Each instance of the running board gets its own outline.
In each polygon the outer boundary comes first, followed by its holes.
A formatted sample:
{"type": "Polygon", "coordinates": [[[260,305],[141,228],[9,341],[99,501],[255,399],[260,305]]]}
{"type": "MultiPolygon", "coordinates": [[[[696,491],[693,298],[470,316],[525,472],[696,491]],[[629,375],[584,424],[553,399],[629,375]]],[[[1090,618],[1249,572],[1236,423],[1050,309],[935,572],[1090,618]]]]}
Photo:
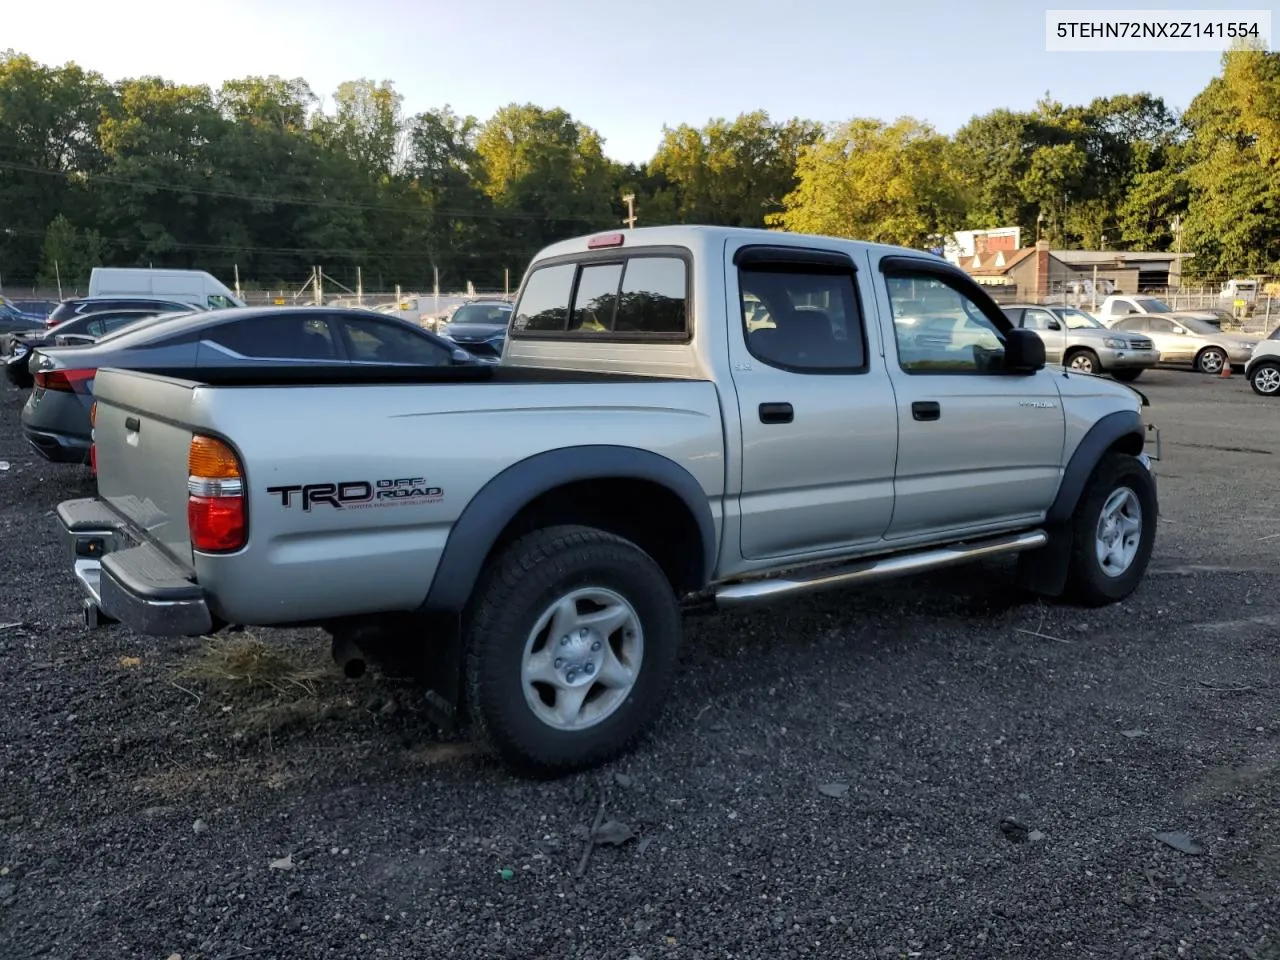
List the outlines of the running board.
{"type": "Polygon", "coordinates": [[[1013,535],[984,539],[916,552],[859,561],[841,567],[827,568],[808,576],[801,575],[738,582],[716,587],[714,594],[715,601],[719,607],[742,607],[864,582],[869,582],[933,570],[996,555],[1022,552],[1044,546],[1048,540],[1046,532],[1038,530],[1013,535]]]}

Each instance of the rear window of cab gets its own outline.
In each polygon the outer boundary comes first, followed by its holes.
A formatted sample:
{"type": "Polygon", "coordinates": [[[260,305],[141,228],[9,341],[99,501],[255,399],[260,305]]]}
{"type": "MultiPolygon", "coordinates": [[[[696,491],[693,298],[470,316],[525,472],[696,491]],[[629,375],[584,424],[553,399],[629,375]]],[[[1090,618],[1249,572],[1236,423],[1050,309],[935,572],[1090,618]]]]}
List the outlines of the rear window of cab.
{"type": "Polygon", "coordinates": [[[688,312],[688,269],[685,259],[674,255],[637,255],[600,260],[553,263],[531,270],[515,309],[512,336],[525,339],[559,338],[616,340],[687,339],[690,332],[688,312]]]}

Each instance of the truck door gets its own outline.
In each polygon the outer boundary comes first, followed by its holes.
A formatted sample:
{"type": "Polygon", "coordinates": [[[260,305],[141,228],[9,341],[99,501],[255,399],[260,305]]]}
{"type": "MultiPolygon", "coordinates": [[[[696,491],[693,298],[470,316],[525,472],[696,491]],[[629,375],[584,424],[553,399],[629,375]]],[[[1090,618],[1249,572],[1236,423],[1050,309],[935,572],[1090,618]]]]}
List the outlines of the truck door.
{"type": "Polygon", "coordinates": [[[967,535],[1039,522],[1056,497],[1062,472],[1066,419],[1053,371],[1044,369],[1030,375],[1005,373],[1002,364],[1006,320],[998,324],[980,304],[975,285],[950,267],[915,256],[886,257],[877,264],[876,290],[889,370],[898,403],[899,441],[893,518],[886,537],[890,540],[967,535]],[[922,337],[923,318],[951,318],[951,328],[938,324],[922,337]],[[948,339],[939,339],[939,330],[949,330],[948,339]]]}
{"type": "Polygon", "coordinates": [[[880,541],[891,519],[898,425],[893,391],[882,363],[878,329],[866,320],[867,288],[852,259],[846,253],[789,246],[728,245],[725,255],[730,360],[741,425],[741,547],[744,558],[755,559],[808,555],[880,541]]]}

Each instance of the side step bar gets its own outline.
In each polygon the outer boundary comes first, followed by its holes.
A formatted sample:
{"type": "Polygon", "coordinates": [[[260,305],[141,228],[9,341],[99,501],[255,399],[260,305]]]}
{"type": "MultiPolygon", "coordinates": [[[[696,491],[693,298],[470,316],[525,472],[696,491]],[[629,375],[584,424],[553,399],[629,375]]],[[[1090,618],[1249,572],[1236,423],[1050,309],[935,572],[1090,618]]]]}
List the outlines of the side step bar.
{"type": "Polygon", "coordinates": [[[824,568],[809,575],[798,572],[795,576],[744,581],[723,585],[715,589],[714,596],[717,605],[724,607],[742,607],[864,582],[869,582],[933,570],[996,555],[1021,552],[1044,546],[1048,540],[1046,532],[1038,530],[1016,534],[972,541],[918,552],[864,560],[833,568],[824,568]]]}

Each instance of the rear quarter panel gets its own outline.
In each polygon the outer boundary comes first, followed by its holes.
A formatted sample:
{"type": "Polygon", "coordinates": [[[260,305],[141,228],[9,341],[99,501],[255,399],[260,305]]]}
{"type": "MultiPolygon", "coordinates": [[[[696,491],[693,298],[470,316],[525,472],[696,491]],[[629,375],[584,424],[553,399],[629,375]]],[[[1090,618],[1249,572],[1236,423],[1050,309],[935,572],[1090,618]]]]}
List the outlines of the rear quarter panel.
{"type": "Polygon", "coordinates": [[[456,518],[487,482],[508,466],[545,451],[606,442],[660,453],[688,470],[709,497],[719,536],[724,478],[723,432],[716,386],[706,381],[659,381],[630,383],[465,384],[242,388],[196,387],[190,405],[191,422],[231,440],[245,467],[249,532],[247,547],[232,555],[195,555],[194,566],[215,613],[234,623],[266,624],[415,609],[423,602],[456,518]],[[397,484],[431,494],[342,506],[322,501],[303,504],[303,490],[281,491],[313,484],[347,484],[347,492],[397,484]]]}

